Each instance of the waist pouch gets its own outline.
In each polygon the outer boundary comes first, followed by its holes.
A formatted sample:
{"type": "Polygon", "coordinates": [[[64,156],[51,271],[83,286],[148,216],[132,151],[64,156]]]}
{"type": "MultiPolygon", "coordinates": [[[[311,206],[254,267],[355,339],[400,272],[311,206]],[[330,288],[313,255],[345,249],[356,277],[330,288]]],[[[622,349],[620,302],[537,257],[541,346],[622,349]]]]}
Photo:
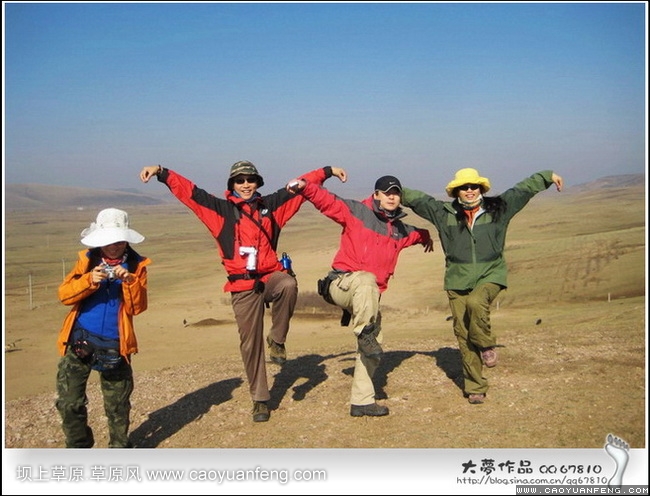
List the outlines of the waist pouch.
{"type": "Polygon", "coordinates": [[[329,292],[329,288],[332,282],[342,273],[337,271],[330,271],[324,278],[317,281],[317,290],[319,295],[322,296],[325,301],[331,304],[335,304],[331,298],[329,292]]]}
{"type": "Polygon", "coordinates": [[[72,332],[71,337],[71,341],[68,343],[75,354],[83,363],[90,365],[92,369],[100,371],[112,370],[117,368],[123,363],[123,358],[120,354],[119,344],[119,340],[108,339],[91,333],[85,329],[77,326],[72,332]]]}
{"type": "MultiPolygon", "coordinates": [[[[327,302],[331,304],[336,305],[333,301],[329,293],[329,288],[332,282],[342,275],[348,273],[343,271],[333,270],[328,273],[324,278],[317,281],[317,285],[318,293],[327,302]]],[[[351,319],[351,315],[349,311],[345,309],[342,309],[341,326],[348,326],[351,319]]]]}

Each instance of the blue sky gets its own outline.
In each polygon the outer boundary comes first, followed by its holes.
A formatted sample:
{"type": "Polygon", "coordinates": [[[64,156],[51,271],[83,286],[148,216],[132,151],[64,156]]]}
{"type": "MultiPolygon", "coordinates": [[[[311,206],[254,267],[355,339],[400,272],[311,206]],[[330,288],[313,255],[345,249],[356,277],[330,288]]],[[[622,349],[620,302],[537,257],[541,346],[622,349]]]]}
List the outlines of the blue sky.
{"type": "Polygon", "coordinates": [[[614,174],[646,173],[646,2],[610,3],[22,3],[4,2],[3,182],[110,188],[154,188],[138,181],[141,166],[159,163],[174,169],[208,190],[221,196],[231,163],[244,159],[254,161],[267,183],[261,192],[271,192],[302,172],[326,165],[346,167],[350,177],[348,185],[327,184],[338,192],[371,190],[377,176],[395,174],[408,186],[439,193],[459,168],[473,167],[492,180],[493,192],[498,192],[538,170],[553,169],[571,185],[614,174]]]}

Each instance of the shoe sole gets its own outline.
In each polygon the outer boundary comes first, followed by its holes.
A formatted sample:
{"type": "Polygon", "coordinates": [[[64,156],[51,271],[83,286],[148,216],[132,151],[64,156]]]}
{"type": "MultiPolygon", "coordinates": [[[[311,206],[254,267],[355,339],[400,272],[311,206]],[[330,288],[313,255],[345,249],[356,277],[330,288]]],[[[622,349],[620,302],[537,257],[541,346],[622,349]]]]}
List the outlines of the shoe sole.
{"type": "Polygon", "coordinates": [[[381,359],[381,358],[383,354],[383,349],[371,353],[367,353],[360,347],[359,346],[357,352],[364,356],[371,359],[381,359]]]}
{"type": "Polygon", "coordinates": [[[483,363],[483,365],[489,368],[492,368],[496,366],[498,361],[498,357],[495,351],[494,359],[492,360],[486,360],[484,359],[482,353],[481,355],[481,359],[483,363]]]}
{"type": "Polygon", "coordinates": [[[489,367],[487,368],[492,368],[496,366],[497,364],[497,360],[493,360],[495,361],[485,361],[483,362],[484,366],[489,367]]]}
{"type": "MultiPolygon", "coordinates": [[[[383,350],[378,342],[376,342],[376,336],[373,337],[375,338],[374,347],[372,344],[368,347],[372,349],[372,351],[363,348],[367,348],[358,341],[358,351],[366,357],[375,359],[379,359],[383,353],[383,350]]],[[[356,339],[359,340],[359,337],[356,339]]]]}
{"type": "Polygon", "coordinates": [[[376,417],[385,416],[389,414],[389,410],[384,413],[378,414],[369,414],[364,412],[352,411],[351,409],[350,415],[353,417],[360,417],[367,416],[376,417]]]}

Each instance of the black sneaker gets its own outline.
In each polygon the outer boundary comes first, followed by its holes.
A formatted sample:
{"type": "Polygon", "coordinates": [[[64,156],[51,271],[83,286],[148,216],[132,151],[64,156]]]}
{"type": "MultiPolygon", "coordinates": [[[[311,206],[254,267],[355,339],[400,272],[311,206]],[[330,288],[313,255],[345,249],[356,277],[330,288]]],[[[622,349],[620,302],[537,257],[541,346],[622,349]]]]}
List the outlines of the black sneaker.
{"type": "Polygon", "coordinates": [[[271,337],[272,336],[267,336],[267,342],[269,349],[269,356],[271,361],[279,365],[285,364],[286,360],[286,349],[284,344],[280,344],[275,342],[271,337]]]}
{"type": "Polygon", "coordinates": [[[371,416],[384,416],[389,414],[389,410],[387,407],[374,403],[367,405],[351,405],[350,415],[354,417],[371,416]]]}
{"type": "Polygon", "coordinates": [[[266,402],[258,401],[253,401],[253,407],[252,414],[254,422],[265,422],[269,420],[270,416],[269,410],[266,402]]]}
{"type": "Polygon", "coordinates": [[[382,355],[383,351],[380,344],[379,344],[373,331],[363,330],[357,337],[358,343],[358,347],[361,353],[370,358],[378,358],[382,355]]]}

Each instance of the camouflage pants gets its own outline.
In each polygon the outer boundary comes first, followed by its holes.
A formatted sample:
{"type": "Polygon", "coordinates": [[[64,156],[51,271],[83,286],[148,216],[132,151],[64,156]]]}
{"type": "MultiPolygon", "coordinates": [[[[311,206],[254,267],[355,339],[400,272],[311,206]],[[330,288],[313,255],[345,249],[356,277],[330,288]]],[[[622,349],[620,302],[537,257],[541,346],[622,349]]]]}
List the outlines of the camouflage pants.
{"type": "MultiPolygon", "coordinates": [[[[86,387],[92,368],[80,360],[69,348],[66,353],[61,359],[58,366],[57,381],[58,398],[56,402],[56,407],[60,414],[62,421],[62,428],[65,435],[67,448],[92,448],[94,444],[94,439],[92,430],[88,424],[88,419],[86,387]]],[[[123,360],[121,365],[114,370],[100,372],[100,384],[103,397],[104,409],[108,421],[109,439],[109,448],[125,448],[130,447],[128,436],[131,406],[130,399],[134,387],[133,374],[131,365],[123,360]]]]}

